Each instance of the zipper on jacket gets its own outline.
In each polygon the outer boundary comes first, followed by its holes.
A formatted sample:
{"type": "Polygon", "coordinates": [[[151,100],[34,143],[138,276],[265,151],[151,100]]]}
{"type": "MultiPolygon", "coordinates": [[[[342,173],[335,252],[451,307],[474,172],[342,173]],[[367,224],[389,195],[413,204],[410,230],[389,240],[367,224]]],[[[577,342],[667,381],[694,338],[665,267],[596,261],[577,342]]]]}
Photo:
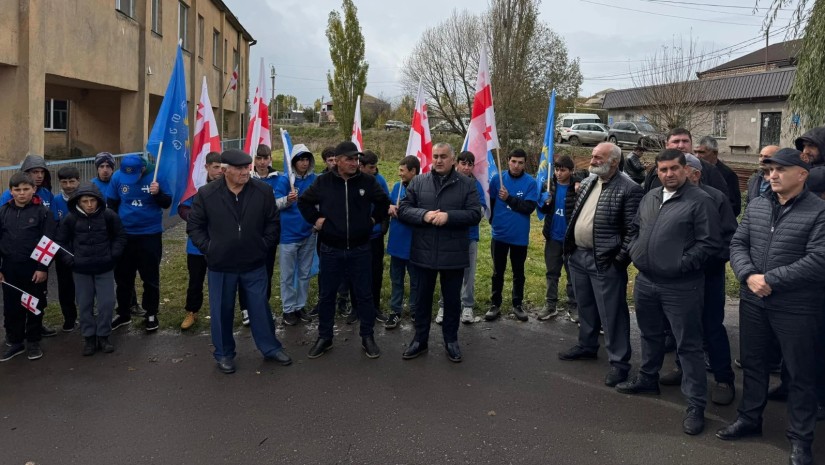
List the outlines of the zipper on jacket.
{"type": "MultiPolygon", "coordinates": [[[[775,229],[778,224],[781,220],[784,214],[780,213],[778,218],[775,217],[777,210],[774,205],[771,205],[771,226],[765,250],[762,269],[762,273],[764,274],[767,266],[768,257],[768,253],[767,253],[770,249],[775,229]]],[[[794,206],[792,205],[788,207],[788,210],[794,206]]]]}
{"type": "MultiPolygon", "coordinates": [[[[238,226],[238,237],[239,241],[242,237],[242,234],[241,221],[239,217],[238,218],[236,213],[236,218],[238,226]]],[[[239,201],[239,199],[237,193],[235,196],[236,205],[239,201]]],[[[235,211],[237,211],[237,207],[236,206],[235,211]]]]}
{"type": "Polygon", "coordinates": [[[344,179],[345,191],[345,208],[346,230],[346,247],[348,251],[350,248],[350,239],[349,216],[349,210],[348,205],[349,201],[348,190],[348,180],[344,179]]]}

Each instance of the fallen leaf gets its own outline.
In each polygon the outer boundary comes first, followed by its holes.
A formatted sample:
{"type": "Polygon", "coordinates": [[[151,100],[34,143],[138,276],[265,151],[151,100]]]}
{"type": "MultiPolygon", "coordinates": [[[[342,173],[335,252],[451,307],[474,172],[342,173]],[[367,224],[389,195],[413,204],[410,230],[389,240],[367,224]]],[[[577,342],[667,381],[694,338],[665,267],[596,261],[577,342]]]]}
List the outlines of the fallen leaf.
{"type": "Polygon", "coordinates": [[[493,410],[487,412],[488,416],[496,416],[496,412],[493,410]]]}
{"type": "Polygon", "coordinates": [[[172,358],[171,361],[173,363],[180,363],[184,361],[184,359],[182,358],[172,358]]]}
{"type": "Polygon", "coordinates": [[[136,368],[132,367],[128,367],[127,370],[130,371],[136,371],[136,368]]]}

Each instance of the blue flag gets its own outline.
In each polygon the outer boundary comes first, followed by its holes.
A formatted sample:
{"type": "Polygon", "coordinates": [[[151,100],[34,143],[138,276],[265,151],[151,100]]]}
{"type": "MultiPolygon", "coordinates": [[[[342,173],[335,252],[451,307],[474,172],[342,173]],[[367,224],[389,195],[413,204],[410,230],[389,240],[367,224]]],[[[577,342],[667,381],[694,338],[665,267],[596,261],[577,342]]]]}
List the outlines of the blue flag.
{"type": "MultiPolygon", "coordinates": [[[[548,112],[542,152],[540,159],[539,168],[536,176],[537,190],[540,194],[544,189],[545,193],[540,195],[540,202],[544,203],[545,195],[550,195],[547,191],[547,185],[548,179],[552,179],[554,167],[553,168],[554,156],[554,127],[556,96],[555,88],[551,94],[550,102],[548,112]]],[[[543,220],[545,215],[537,209],[537,215],[540,220],[543,220]]]]}
{"type": "Polygon", "coordinates": [[[188,183],[189,177],[190,156],[187,97],[185,82],[184,67],[181,49],[179,45],[175,63],[168,86],[146,146],[147,151],[155,156],[157,167],[157,181],[163,191],[172,197],[172,208],[170,208],[170,217],[178,212],[176,207],[180,202],[188,183]],[[163,144],[162,153],[159,154],[161,141],[163,144]]]}
{"type": "Polygon", "coordinates": [[[280,131],[283,147],[284,147],[283,168],[284,173],[287,175],[290,181],[290,185],[292,185],[294,181],[293,175],[291,167],[291,154],[293,146],[290,135],[287,131],[280,127],[280,131]]]}

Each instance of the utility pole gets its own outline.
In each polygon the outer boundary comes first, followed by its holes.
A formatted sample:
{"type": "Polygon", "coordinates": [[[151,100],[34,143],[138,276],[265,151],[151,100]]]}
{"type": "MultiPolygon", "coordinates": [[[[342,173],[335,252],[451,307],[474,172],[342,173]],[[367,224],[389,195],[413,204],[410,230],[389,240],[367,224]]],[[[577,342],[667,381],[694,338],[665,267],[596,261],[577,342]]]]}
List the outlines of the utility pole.
{"type": "MultiPolygon", "coordinates": [[[[275,100],[275,81],[276,73],[274,65],[271,65],[271,97],[270,110],[272,109],[272,105],[275,100]]],[[[277,119],[277,103],[275,108],[276,112],[273,118],[273,126],[277,119]]]]}
{"type": "Polygon", "coordinates": [[[323,94],[320,100],[320,103],[318,115],[319,116],[318,121],[320,127],[321,119],[321,113],[323,108],[324,102],[324,96],[323,94]]]}
{"type": "Polygon", "coordinates": [[[765,34],[765,40],[766,38],[765,45],[766,43],[765,50],[765,71],[769,71],[768,56],[769,36],[769,28],[767,28],[765,34]]]}

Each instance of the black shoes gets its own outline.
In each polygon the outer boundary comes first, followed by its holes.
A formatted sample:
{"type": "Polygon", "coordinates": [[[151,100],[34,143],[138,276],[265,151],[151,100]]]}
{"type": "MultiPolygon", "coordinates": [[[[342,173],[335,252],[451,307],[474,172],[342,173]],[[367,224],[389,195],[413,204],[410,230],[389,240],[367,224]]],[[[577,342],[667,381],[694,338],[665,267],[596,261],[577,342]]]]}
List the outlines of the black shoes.
{"type": "Polygon", "coordinates": [[[332,339],[328,339],[318,338],[313,346],[309,351],[308,358],[313,359],[317,358],[321,356],[333,347],[333,343],[332,339]]]}
{"type": "Polygon", "coordinates": [[[284,366],[288,366],[288,365],[292,364],[292,360],[289,356],[283,349],[280,349],[273,354],[265,356],[266,360],[274,361],[284,366]]]}
{"type": "Polygon", "coordinates": [[[628,371],[614,366],[612,366],[609,371],[605,378],[604,384],[609,387],[614,387],[618,384],[626,381],[628,377],[628,371]]]}
{"type": "Polygon", "coordinates": [[[683,432],[689,435],[698,435],[704,430],[704,409],[694,406],[688,406],[685,417],[683,421],[683,432]]]}
{"type": "Polygon", "coordinates": [[[47,326],[43,325],[41,328],[41,337],[53,337],[57,335],[57,331],[47,326]]]}
{"type": "Polygon", "coordinates": [[[524,322],[528,321],[528,316],[521,305],[518,305],[513,307],[513,313],[516,318],[520,321],[524,322]]]}
{"type": "Polygon", "coordinates": [[[736,440],[748,437],[758,436],[762,435],[762,423],[753,424],[745,420],[740,417],[734,422],[716,431],[716,437],[723,440],[736,440]]]}
{"type": "Polygon", "coordinates": [[[228,357],[224,357],[217,361],[217,366],[220,371],[225,374],[231,374],[236,371],[236,367],[233,359],[228,357]]]}
{"type": "Polygon", "coordinates": [[[358,316],[356,311],[353,308],[346,316],[345,323],[349,325],[352,324],[358,320],[358,316]]]}
{"type": "Polygon", "coordinates": [[[30,360],[35,360],[40,359],[43,355],[43,353],[38,342],[29,342],[26,347],[27,357],[30,360]]]}
{"type": "Polygon", "coordinates": [[[22,342],[17,344],[10,344],[5,350],[0,358],[0,362],[4,362],[9,360],[17,355],[22,354],[25,350],[25,346],[22,342]]]}
{"type": "Polygon", "coordinates": [[[304,307],[295,312],[299,320],[305,322],[310,322],[312,321],[312,317],[308,314],[304,307]]]}
{"type": "Polygon", "coordinates": [[[462,356],[458,342],[454,340],[454,342],[445,343],[445,347],[447,355],[449,360],[453,362],[458,363],[462,361],[462,356]]]}
{"type": "Polygon", "coordinates": [[[495,305],[491,305],[488,311],[485,313],[484,318],[487,321],[493,321],[499,318],[500,316],[500,309],[499,307],[495,305]]]}
{"type": "Polygon", "coordinates": [[[406,360],[413,359],[424,353],[428,351],[428,343],[424,342],[423,343],[413,340],[409,345],[402,355],[402,358],[406,360]]]}
{"type": "Polygon", "coordinates": [[[385,328],[388,329],[393,329],[397,327],[400,321],[400,316],[397,314],[393,312],[387,319],[385,323],[385,328]]]}
{"type": "Polygon", "coordinates": [[[131,322],[131,317],[124,317],[120,315],[117,315],[113,320],[111,325],[112,329],[113,330],[117,330],[116,329],[130,324],[131,322]]]}
{"type": "Polygon", "coordinates": [[[65,321],[62,327],[62,331],[65,333],[70,333],[74,331],[75,328],[76,330],[77,325],[75,321],[65,321]]]}
{"type": "Polygon", "coordinates": [[[716,382],[711,389],[711,400],[714,404],[721,405],[730,405],[734,400],[736,391],[733,383],[724,383],[716,382]]]}
{"type": "Polygon", "coordinates": [[[89,337],[84,337],[84,343],[82,351],[82,356],[93,356],[97,349],[97,339],[94,335],[89,337]]]}
{"type": "Polygon", "coordinates": [[[362,337],[362,348],[368,358],[373,359],[380,357],[380,350],[375,341],[374,336],[370,335],[371,336],[362,337]]]}
{"type": "Polygon", "coordinates": [[[629,381],[622,382],[616,385],[616,390],[621,393],[626,394],[660,394],[660,390],[658,380],[652,377],[645,376],[641,373],[629,381]]]}
{"type": "Polygon", "coordinates": [[[789,459],[789,465],[813,465],[813,458],[810,444],[807,444],[796,442],[792,443],[792,450],[789,459]]]}
{"type": "Polygon", "coordinates": [[[98,346],[103,353],[110,353],[114,352],[114,348],[113,344],[109,341],[108,337],[98,337],[97,340],[98,346]]]}
{"type": "Polygon", "coordinates": [[[375,319],[380,322],[387,322],[388,320],[388,318],[386,314],[379,310],[377,310],[376,313],[375,319]]]}
{"type": "Polygon", "coordinates": [[[557,357],[561,360],[566,361],[585,360],[583,359],[592,360],[597,359],[597,353],[595,352],[589,351],[577,345],[564,352],[559,352],[557,357]]]}
{"type": "Polygon", "coordinates": [[[683,374],[682,369],[677,366],[674,370],[669,373],[665,375],[660,377],[659,384],[667,386],[680,386],[682,381],[683,374]]]}
{"type": "Polygon", "coordinates": [[[159,327],[159,321],[157,315],[151,315],[146,317],[145,328],[146,332],[151,332],[156,331],[159,327]]]}
{"type": "Polygon", "coordinates": [[[769,389],[767,395],[767,399],[771,401],[778,401],[782,402],[787,401],[788,395],[788,388],[783,383],[769,389]]]}
{"type": "Polygon", "coordinates": [[[293,326],[297,325],[299,321],[299,317],[297,313],[298,312],[288,312],[283,314],[283,324],[287,326],[293,326]]]}

